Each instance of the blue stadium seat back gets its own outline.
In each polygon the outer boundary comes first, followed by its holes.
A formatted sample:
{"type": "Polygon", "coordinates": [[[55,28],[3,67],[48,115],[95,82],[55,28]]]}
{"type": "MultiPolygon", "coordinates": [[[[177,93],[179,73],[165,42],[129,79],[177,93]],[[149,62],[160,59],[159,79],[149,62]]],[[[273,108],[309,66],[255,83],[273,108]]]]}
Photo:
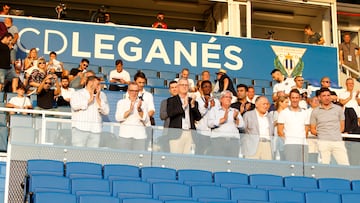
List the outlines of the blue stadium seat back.
{"type": "Polygon", "coordinates": [[[264,87],[259,87],[255,86],[254,88],[256,95],[263,95],[265,91],[263,88],[264,87]]]}
{"type": "Polygon", "coordinates": [[[341,199],[342,203],[356,203],[360,201],[360,193],[346,193],[341,195],[341,199]]]}
{"type": "Polygon", "coordinates": [[[55,160],[37,159],[27,160],[27,174],[32,175],[40,174],[44,175],[48,175],[63,176],[64,174],[64,163],[60,161],[55,160]]]}
{"type": "Polygon", "coordinates": [[[156,96],[170,97],[169,89],[165,87],[163,88],[154,88],[153,90],[153,94],[156,96]]]}
{"type": "Polygon", "coordinates": [[[89,194],[97,192],[100,194],[109,195],[111,195],[110,190],[110,184],[108,180],[101,179],[95,178],[75,178],[71,180],[71,193],[74,194],[78,195],[81,194],[89,194]]]}
{"type": "Polygon", "coordinates": [[[192,186],[192,195],[193,199],[195,199],[199,201],[199,199],[205,198],[210,199],[216,199],[229,200],[230,198],[230,193],[228,189],[223,187],[218,186],[202,185],[194,185],[196,186],[192,186]]]}
{"type": "Polygon", "coordinates": [[[80,194],[78,203],[120,203],[120,199],[119,199],[115,197],[100,195],[81,195],[80,194]]]}
{"type": "Polygon", "coordinates": [[[145,74],[147,78],[158,78],[158,74],[159,75],[157,70],[147,69],[142,69],[141,71],[145,74]]]}
{"type": "Polygon", "coordinates": [[[247,78],[234,78],[234,82],[236,85],[240,84],[244,84],[248,86],[253,86],[254,82],[253,84],[253,79],[247,78]]]}
{"type": "Polygon", "coordinates": [[[305,203],[305,197],[304,193],[290,190],[270,190],[268,191],[269,195],[269,201],[272,202],[290,202],[305,203]]]}
{"type": "Polygon", "coordinates": [[[147,86],[154,88],[166,88],[166,81],[164,79],[158,78],[147,78],[147,86]]]}
{"type": "Polygon", "coordinates": [[[360,180],[354,180],[351,182],[352,188],[352,190],[355,191],[360,192],[360,180]]]}
{"type": "Polygon", "coordinates": [[[264,189],[255,188],[247,187],[240,187],[236,188],[231,188],[230,191],[231,196],[231,200],[238,200],[257,201],[268,201],[268,191],[264,189]]]}
{"type": "Polygon", "coordinates": [[[71,194],[64,193],[48,192],[39,192],[34,195],[34,203],[72,203],[76,203],[76,196],[71,194]]]}
{"type": "Polygon", "coordinates": [[[247,174],[235,172],[214,172],[213,175],[215,184],[225,185],[228,184],[249,185],[249,178],[247,174]]]}
{"type": "Polygon", "coordinates": [[[162,195],[158,197],[158,199],[166,202],[166,201],[170,200],[174,200],[181,201],[179,200],[186,201],[191,201],[194,199],[191,197],[178,196],[166,195],[162,195]]]}
{"type": "Polygon", "coordinates": [[[137,72],[139,70],[132,68],[124,68],[124,71],[125,69],[128,73],[129,72],[131,80],[132,80],[134,76],[137,72]]]}
{"type": "Polygon", "coordinates": [[[303,193],[310,192],[325,192],[328,190],[324,189],[313,188],[305,187],[294,187],[290,189],[294,190],[292,191],[305,192],[303,193]]]}
{"type": "Polygon", "coordinates": [[[305,193],[305,202],[308,203],[317,203],[321,202],[332,203],[341,203],[341,199],[339,194],[332,193],[326,192],[309,192],[305,193]]]}
{"type": "Polygon", "coordinates": [[[0,177],[0,193],[3,192],[4,192],[5,186],[5,177],[0,177]]]}
{"type": "Polygon", "coordinates": [[[32,104],[32,106],[33,108],[37,107],[37,95],[33,94],[31,95],[30,96],[30,100],[32,104]]]}
{"type": "Polygon", "coordinates": [[[200,203],[200,202],[193,200],[165,200],[164,203],[200,203]]]}
{"type": "Polygon", "coordinates": [[[237,203],[237,201],[235,200],[228,200],[214,199],[203,198],[199,199],[200,202],[207,203],[237,203]]]}
{"type": "Polygon", "coordinates": [[[0,160],[0,177],[5,177],[6,173],[6,162],[1,162],[0,160]]]}
{"type": "Polygon", "coordinates": [[[270,87],[270,82],[269,80],[259,79],[254,79],[253,82],[255,87],[261,87],[265,88],[270,87]]]}
{"type": "Polygon", "coordinates": [[[69,162],[67,163],[66,164],[66,177],[73,178],[78,178],[82,177],[87,178],[102,178],[102,165],[100,164],[88,162],[69,162]]]}
{"type": "Polygon", "coordinates": [[[7,114],[3,113],[5,112],[0,112],[0,127],[4,127],[8,126],[7,123],[7,114]]]}
{"type": "Polygon", "coordinates": [[[122,178],[120,177],[129,178],[133,178],[135,179],[133,180],[140,179],[140,174],[139,167],[130,165],[120,164],[107,164],[103,166],[104,172],[104,179],[115,178],[117,177],[122,178]]]}
{"type": "Polygon", "coordinates": [[[11,128],[18,127],[27,127],[32,128],[34,125],[34,121],[33,117],[29,115],[15,114],[10,116],[10,126],[11,128]]]}
{"type": "Polygon", "coordinates": [[[320,189],[326,189],[326,190],[330,189],[347,190],[351,190],[351,181],[346,179],[338,178],[319,178],[318,181],[318,185],[320,189]]]}
{"type": "Polygon", "coordinates": [[[151,195],[152,197],[152,191],[151,184],[147,182],[132,180],[114,180],[112,183],[112,192],[113,196],[117,196],[119,192],[120,193],[133,193],[151,195]]]}
{"type": "Polygon", "coordinates": [[[310,86],[311,85],[315,87],[320,87],[321,85],[320,86],[320,81],[317,79],[309,78],[305,79],[308,80],[310,86]]]}
{"type": "Polygon", "coordinates": [[[191,182],[202,182],[213,183],[213,181],[212,172],[204,170],[188,169],[180,169],[182,170],[178,170],[177,175],[178,173],[178,180],[180,183],[191,182]]]}
{"type": "Polygon", "coordinates": [[[273,93],[273,88],[271,87],[268,87],[264,88],[264,94],[267,95],[272,95],[273,93]]]}
{"type": "MultiPolygon", "coordinates": [[[[268,201],[264,201],[250,200],[238,200],[238,203],[270,203],[268,201]]],[[[291,202],[284,202],[287,203],[293,203],[291,202]]]]}
{"type": "Polygon", "coordinates": [[[62,176],[44,175],[31,175],[29,178],[29,192],[59,192],[70,193],[71,191],[70,181],[71,180],[66,177],[62,176]]]}
{"type": "Polygon", "coordinates": [[[153,167],[144,167],[140,169],[141,173],[141,178],[143,181],[147,181],[149,179],[153,179],[151,180],[157,179],[161,180],[164,179],[168,180],[172,180],[176,181],[176,170],[171,168],[153,167]]]}
{"type": "Polygon", "coordinates": [[[0,103],[4,103],[5,92],[4,94],[3,90],[1,93],[0,91],[0,103]]]}
{"type": "Polygon", "coordinates": [[[159,72],[159,74],[160,78],[164,79],[169,81],[169,82],[175,79],[176,77],[176,72],[168,71],[163,71],[159,72]]]}
{"type": "Polygon", "coordinates": [[[69,70],[69,72],[72,68],[76,68],[79,67],[79,63],[73,63],[67,62],[63,62],[63,65],[64,69],[69,70]]]}
{"type": "Polygon", "coordinates": [[[259,185],[266,186],[284,186],[283,181],[283,177],[277,175],[267,174],[251,174],[250,176],[249,174],[249,179],[250,185],[254,185],[259,186],[259,185]]]}
{"type": "Polygon", "coordinates": [[[164,203],[160,200],[158,200],[147,198],[131,198],[127,199],[124,199],[123,198],[122,203],[164,203]]]}
{"type": "MultiPolygon", "coordinates": [[[[8,127],[4,126],[0,126],[0,152],[5,152],[7,151],[8,141],[9,130],[8,127]]],[[[1,177],[1,173],[0,175],[1,177]]]]}
{"type": "Polygon", "coordinates": [[[158,199],[160,195],[161,196],[174,196],[187,197],[191,197],[191,190],[190,186],[178,183],[166,182],[156,182],[158,183],[153,183],[153,189],[152,187],[153,194],[153,198],[158,199]]]}
{"type": "Polygon", "coordinates": [[[302,176],[286,176],[288,177],[284,177],[284,186],[287,188],[295,188],[293,187],[302,188],[312,188],[317,189],[318,187],[317,181],[315,178],[302,176]]]}

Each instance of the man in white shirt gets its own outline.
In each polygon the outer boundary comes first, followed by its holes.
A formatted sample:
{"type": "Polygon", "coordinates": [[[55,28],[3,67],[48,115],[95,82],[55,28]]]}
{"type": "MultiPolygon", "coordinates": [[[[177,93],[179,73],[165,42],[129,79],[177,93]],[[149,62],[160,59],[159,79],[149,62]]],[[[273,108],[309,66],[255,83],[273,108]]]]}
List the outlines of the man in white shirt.
{"type": "Polygon", "coordinates": [[[111,71],[109,77],[109,82],[112,83],[117,83],[115,84],[110,84],[109,89],[109,90],[114,91],[121,91],[119,90],[126,91],[127,89],[127,85],[129,84],[130,80],[130,73],[123,69],[123,61],[120,59],[119,59],[115,61],[116,69],[111,71]]]}
{"type": "Polygon", "coordinates": [[[259,96],[255,102],[255,109],[248,112],[244,114],[244,121],[245,125],[244,127],[245,131],[245,135],[242,135],[241,140],[241,145],[242,153],[246,158],[253,159],[272,160],[272,155],[271,142],[274,132],[273,116],[267,113],[270,106],[268,99],[264,96],[259,96]]]}
{"type": "Polygon", "coordinates": [[[357,115],[358,119],[358,123],[360,123],[360,110],[359,105],[360,103],[359,92],[360,94],[359,90],[357,91],[354,90],[354,79],[352,78],[347,78],[346,83],[346,91],[340,93],[339,98],[339,102],[343,105],[348,108],[353,108],[357,115]]]}
{"type": "Polygon", "coordinates": [[[273,90],[273,101],[276,102],[277,100],[277,94],[275,93],[282,91],[287,95],[288,95],[292,88],[293,87],[296,85],[293,78],[287,78],[283,75],[279,69],[274,69],[271,73],[272,79],[276,81],[278,83],[274,85],[273,90]]]}
{"type": "Polygon", "coordinates": [[[208,123],[209,113],[212,109],[220,106],[220,104],[218,100],[211,95],[212,89],[212,85],[211,81],[207,80],[203,80],[201,84],[201,89],[202,95],[195,100],[198,102],[198,108],[201,115],[201,120],[199,120],[196,124],[197,134],[194,139],[196,147],[195,153],[197,154],[204,155],[206,154],[210,144],[211,128],[208,127],[208,123]]]}
{"type": "Polygon", "coordinates": [[[285,144],[284,148],[285,160],[289,161],[300,162],[307,161],[308,153],[308,148],[306,140],[307,135],[309,128],[309,121],[308,116],[306,111],[300,108],[299,103],[301,96],[299,90],[295,89],[290,91],[290,102],[291,102],[289,107],[280,112],[277,123],[277,128],[278,134],[281,138],[285,139],[285,144]]]}
{"type": "Polygon", "coordinates": [[[71,96],[75,91],[75,89],[69,87],[69,78],[66,76],[65,76],[61,78],[61,90],[60,95],[57,100],[57,105],[60,106],[70,106],[70,100],[71,96]]]}
{"type": "Polygon", "coordinates": [[[118,145],[119,149],[134,150],[145,150],[147,136],[145,123],[147,123],[149,119],[147,110],[142,100],[138,98],[139,86],[134,82],[130,82],[127,91],[129,96],[125,98],[118,101],[115,116],[116,120],[120,122],[120,127],[118,145]]]}
{"type": "Polygon", "coordinates": [[[232,92],[228,90],[224,90],[220,95],[220,106],[212,108],[209,113],[208,120],[208,127],[212,129],[211,140],[211,148],[208,154],[218,156],[222,156],[239,157],[240,143],[240,139],[239,128],[244,128],[244,121],[239,111],[235,108],[231,108],[232,92]]]}
{"type": "Polygon", "coordinates": [[[179,78],[176,78],[173,80],[177,81],[181,78],[187,79],[189,84],[189,90],[190,92],[194,92],[196,90],[195,88],[195,84],[193,80],[194,79],[189,78],[189,69],[187,68],[183,68],[181,72],[181,74],[179,78]]]}
{"type": "Polygon", "coordinates": [[[72,145],[75,146],[98,147],[100,140],[100,134],[102,130],[102,115],[109,115],[109,106],[107,98],[105,93],[101,91],[100,79],[95,76],[91,76],[87,78],[87,79],[85,88],[79,90],[72,94],[70,101],[71,108],[72,114],[72,145]]]}

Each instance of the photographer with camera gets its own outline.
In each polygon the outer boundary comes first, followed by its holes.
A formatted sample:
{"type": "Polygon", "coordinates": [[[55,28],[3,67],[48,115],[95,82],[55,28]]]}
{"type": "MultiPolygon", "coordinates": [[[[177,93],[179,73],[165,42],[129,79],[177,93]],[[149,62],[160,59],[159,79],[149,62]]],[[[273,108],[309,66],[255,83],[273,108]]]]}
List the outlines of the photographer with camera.
{"type": "Polygon", "coordinates": [[[56,108],[55,96],[59,95],[61,91],[60,86],[57,75],[55,74],[48,74],[42,81],[37,89],[37,102],[38,108],[43,109],[51,109],[55,107],[56,108]],[[55,89],[54,89],[50,87],[55,86],[55,89]]]}

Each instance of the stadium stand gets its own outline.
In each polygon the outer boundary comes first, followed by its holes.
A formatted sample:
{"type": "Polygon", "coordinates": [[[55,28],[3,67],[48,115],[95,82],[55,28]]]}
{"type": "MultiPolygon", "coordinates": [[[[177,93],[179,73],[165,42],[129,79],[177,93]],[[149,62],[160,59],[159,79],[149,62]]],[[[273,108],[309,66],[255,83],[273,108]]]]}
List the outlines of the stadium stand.
{"type": "MultiPolygon", "coordinates": [[[[353,180],[320,178],[296,177],[292,176],[286,177],[277,176],[269,174],[245,174],[219,171],[215,172],[197,170],[177,170],[170,168],[148,167],[140,168],[130,165],[110,165],[106,164],[102,166],[101,177],[97,178],[80,177],[71,179],[64,176],[68,164],[73,165],[71,162],[64,165],[62,162],[50,160],[28,160],[28,183],[26,195],[32,203],[41,203],[51,197],[58,197],[68,201],[72,202],[74,198],[79,202],[92,202],[101,201],[102,203],[127,202],[186,202],[216,202],[220,203],[245,202],[264,202],[269,203],[280,202],[303,203],[323,202],[340,203],[354,203],[359,201],[360,192],[348,186],[352,183],[356,184],[360,180],[353,180]],[[212,186],[206,182],[190,185],[185,182],[182,174],[186,171],[187,177],[192,177],[201,176],[198,180],[208,180],[208,173],[210,175],[212,186]],[[308,189],[320,189],[324,183],[328,183],[326,188],[332,188],[342,190],[338,193],[327,191],[296,191],[293,186],[298,186],[298,188],[306,188],[305,185],[309,184],[308,189]],[[124,170],[117,173],[118,177],[126,177],[121,180],[110,180],[111,174],[109,171],[119,169],[124,170]],[[264,185],[279,186],[279,188],[263,188],[264,185]],[[237,184],[237,187],[227,187],[228,184],[237,184]],[[141,177],[141,179],[125,180],[130,177],[132,178],[141,177]],[[56,166],[56,170],[50,167],[52,165],[56,166]],[[275,183],[265,183],[263,183],[269,181],[274,181],[275,183]],[[241,181],[233,180],[230,178],[237,179],[238,177],[241,181]],[[39,171],[40,166],[45,166],[39,171]],[[126,176],[127,172],[132,175],[126,176]],[[338,186],[332,185],[337,182],[338,186]],[[286,184],[281,185],[282,181],[286,184]]],[[[93,165],[93,163],[83,162],[81,166],[93,165]]]]}

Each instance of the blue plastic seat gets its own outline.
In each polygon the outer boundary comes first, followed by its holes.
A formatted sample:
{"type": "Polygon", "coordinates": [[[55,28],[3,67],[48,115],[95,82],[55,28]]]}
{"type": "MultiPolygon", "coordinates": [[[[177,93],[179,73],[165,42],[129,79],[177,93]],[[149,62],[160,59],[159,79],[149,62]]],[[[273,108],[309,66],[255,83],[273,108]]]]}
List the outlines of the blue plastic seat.
{"type": "Polygon", "coordinates": [[[290,190],[269,190],[269,201],[272,202],[290,202],[299,203],[303,203],[305,202],[305,198],[304,193],[290,190]]]}
{"type": "Polygon", "coordinates": [[[147,86],[149,86],[155,88],[155,87],[158,88],[166,88],[166,80],[158,78],[147,78],[147,86]]]}
{"type": "Polygon", "coordinates": [[[141,173],[141,178],[143,181],[156,182],[161,182],[165,181],[176,182],[176,169],[157,167],[144,167],[140,169],[141,173]]]}
{"type": "Polygon", "coordinates": [[[231,200],[237,200],[256,201],[268,201],[268,191],[264,189],[255,188],[245,187],[240,187],[236,188],[231,188],[230,191],[231,196],[231,200]]]}
{"type": "Polygon", "coordinates": [[[30,175],[39,174],[48,175],[63,176],[64,174],[64,163],[60,161],[53,160],[39,159],[33,159],[27,161],[27,174],[30,175]]]}
{"type": "Polygon", "coordinates": [[[164,203],[200,203],[200,202],[193,200],[165,200],[164,203]]]}
{"type": "Polygon", "coordinates": [[[178,181],[181,183],[189,184],[190,185],[203,184],[207,184],[209,185],[214,184],[212,174],[212,172],[204,170],[186,169],[180,169],[182,170],[178,170],[178,181]]]}
{"type": "Polygon", "coordinates": [[[269,80],[259,79],[254,79],[253,82],[254,86],[266,88],[266,87],[270,87],[270,82],[269,80]]]}
{"type": "Polygon", "coordinates": [[[284,177],[284,186],[287,188],[310,188],[317,189],[318,187],[317,181],[315,178],[302,176],[286,176],[288,177],[284,177]]]}
{"type": "Polygon", "coordinates": [[[115,180],[121,179],[136,180],[140,180],[140,172],[138,167],[137,166],[118,164],[107,164],[103,166],[104,172],[104,179],[115,180]]]}
{"type": "Polygon", "coordinates": [[[176,77],[177,72],[176,74],[176,72],[168,71],[163,71],[159,72],[159,74],[160,78],[170,81],[174,80],[176,77]]]}
{"type": "Polygon", "coordinates": [[[29,192],[60,192],[69,193],[71,192],[70,185],[70,181],[71,180],[66,177],[61,176],[43,175],[31,175],[29,179],[29,192]]]}
{"type": "Polygon", "coordinates": [[[169,91],[169,89],[167,88],[153,88],[153,94],[157,96],[170,96],[169,91]]]}
{"type": "Polygon", "coordinates": [[[152,190],[153,194],[153,198],[157,199],[161,199],[161,200],[181,197],[190,198],[191,196],[191,190],[190,186],[178,183],[164,182],[156,182],[158,183],[153,183],[153,187],[152,190]]]}
{"type": "Polygon", "coordinates": [[[112,183],[112,195],[115,197],[119,197],[120,199],[133,198],[152,198],[152,191],[151,184],[147,182],[132,180],[114,180],[112,183]]]}
{"type": "Polygon", "coordinates": [[[282,187],[284,186],[283,181],[283,177],[277,175],[265,174],[251,174],[253,175],[249,175],[249,179],[250,185],[259,186],[269,186],[282,187]]]}
{"type": "Polygon", "coordinates": [[[149,69],[142,69],[141,71],[145,74],[147,78],[158,78],[158,74],[159,75],[157,70],[149,69]]]}
{"type": "Polygon", "coordinates": [[[351,190],[351,184],[350,180],[338,178],[320,178],[319,177],[318,182],[319,189],[324,189],[328,190],[330,189],[335,190],[333,189],[342,190],[351,190]]]}
{"type": "Polygon", "coordinates": [[[341,198],[342,203],[356,203],[360,201],[360,193],[345,193],[347,194],[343,194],[342,193],[341,198]]]}
{"type": "Polygon", "coordinates": [[[355,191],[360,192],[360,180],[354,180],[351,182],[352,188],[352,190],[355,191]]]}
{"type": "Polygon", "coordinates": [[[123,198],[122,203],[164,203],[160,200],[158,200],[147,198],[131,198],[127,199],[124,199],[123,198]]]}
{"type": "Polygon", "coordinates": [[[79,202],[77,203],[119,203],[120,201],[120,199],[114,197],[101,195],[80,195],[79,198],[79,202]]]}
{"type": "Polygon", "coordinates": [[[210,199],[226,200],[230,200],[230,194],[228,189],[223,187],[210,185],[195,185],[193,186],[192,187],[192,195],[193,199],[197,200],[202,202],[210,199]]]}
{"type": "Polygon", "coordinates": [[[108,180],[106,180],[95,178],[75,178],[71,180],[71,193],[77,195],[77,196],[85,194],[89,194],[106,195],[111,195],[110,188],[110,184],[108,180]]]}
{"type": "Polygon", "coordinates": [[[73,178],[102,178],[102,166],[101,164],[86,162],[70,162],[66,164],[66,177],[73,178]]]}
{"type": "Polygon", "coordinates": [[[76,203],[76,196],[71,194],[62,193],[50,192],[38,192],[40,193],[36,193],[34,197],[34,203],[76,203]]]}
{"type": "Polygon", "coordinates": [[[321,202],[332,203],[341,203],[341,200],[340,195],[334,193],[324,192],[309,192],[305,193],[305,199],[306,203],[317,203],[321,202]]]}
{"type": "Polygon", "coordinates": [[[224,187],[233,187],[244,186],[249,185],[249,179],[247,174],[240,173],[234,172],[214,172],[213,175],[215,184],[218,185],[220,185],[224,187]]]}

